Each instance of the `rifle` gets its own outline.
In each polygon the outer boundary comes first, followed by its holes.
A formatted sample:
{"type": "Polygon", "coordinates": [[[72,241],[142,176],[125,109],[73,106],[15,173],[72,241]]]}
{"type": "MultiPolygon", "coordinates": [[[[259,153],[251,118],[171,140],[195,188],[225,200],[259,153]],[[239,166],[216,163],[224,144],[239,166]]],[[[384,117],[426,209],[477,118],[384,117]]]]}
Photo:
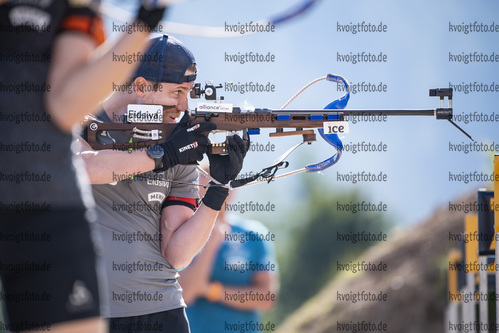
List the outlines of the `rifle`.
{"type": "MultiPolygon", "coordinates": [[[[349,84],[341,75],[329,74],[327,76],[313,81],[296,94],[279,110],[263,108],[246,111],[228,104],[218,103],[213,104],[199,103],[195,110],[188,111],[190,118],[189,125],[193,125],[203,122],[210,121],[217,125],[217,131],[243,131],[243,139],[247,139],[249,135],[259,134],[261,128],[275,128],[276,132],[268,134],[272,137],[299,135],[303,136],[303,141],[290,149],[282,155],[271,165],[252,177],[232,182],[228,187],[233,188],[249,184],[260,178],[267,182],[279,178],[302,172],[316,172],[321,171],[335,164],[341,156],[342,144],[337,134],[348,134],[348,123],[344,117],[367,116],[433,116],[440,120],[447,120],[472,140],[470,136],[456,124],[452,120],[453,111],[452,106],[452,88],[429,89],[429,96],[440,98],[440,107],[432,109],[356,109],[344,110],[348,102],[350,95],[349,84]],[[344,95],[327,105],[325,109],[283,110],[287,105],[309,86],[322,80],[344,84],[346,91],[344,95]],[[304,143],[310,144],[317,139],[313,129],[317,129],[322,138],[335,148],[337,153],[331,157],[321,162],[308,165],[304,168],[282,175],[276,176],[277,170],[288,166],[288,162],[284,161],[286,157],[298,147],[304,143]],[[449,100],[446,108],[444,100],[449,100]],[[292,129],[287,132],[283,129],[292,129]]],[[[106,149],[116,149],[121,150],[138,149],[167,141],[177,124],[153,123],[103,123],[95,121],[86,121],[88,144],[95,150],[106,149]],[[97,136],[104,131],[120,131],[129,133],[134,139],[143,140],[138,142],[105,144],[98,143],[97,136]]],[[[222,101],[223,97],[217,100],[216,89],[223,86],[214,86],[212,82],[208,81],[203,90],[198,82],[191,92],[191,98],[200,98],[204,93],[206,100],[222,101]]],[[[209,145],[209,153],[216,154],[222,154],[227,153],[227,140],[223,143],[214,143],[209,145]]],[[[149,118],[161,118],[162,106],[148,106],[157,109],[154,115],[149,114],[149,118]]],[[[135,118],[137,112],[131,112],[130,105],[126,118],[135,118]]]]}

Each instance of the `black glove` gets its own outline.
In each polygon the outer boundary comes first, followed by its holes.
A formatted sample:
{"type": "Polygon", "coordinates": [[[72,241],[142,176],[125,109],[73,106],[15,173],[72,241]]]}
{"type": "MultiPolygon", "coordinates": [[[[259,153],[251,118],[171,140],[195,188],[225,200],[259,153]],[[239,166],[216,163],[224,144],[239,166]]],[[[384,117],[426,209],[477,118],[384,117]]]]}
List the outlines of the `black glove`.
{"type": "Polygon", "coordinates": [[[179,164],[188,164],[193,162],[202,160],[204,154],[207,150],[209,139],[201,132],[208,132],[216,129],[217,128],[216,124],[209,122],[203,122],[192,126],[188,126],[189,118],[188,111],[184,115],[172,133],[169,139],[164,143],[159,144],[164,148],[163,163],[163,169],[158,171],[163,171],[179,164]]]}
{"type": "MultiPolygon", "coordinates": [[[[247,152],[247,147],[238,135],[228,138],[228,155],[218,155],[208,154],[208,156],[210,167],[210,174],[214,179],[223,184],[226,184],[230,181],[235,179],[242,168],[244,158],[247,152]]],[[[202,200],[205,205],[215,210],[221,210],[223,204],[229,193],[229,189],[218,186],[210,186],[202,200]]],[[[215,185],[212,181],[209,185],[215,185]]]]}
{"type": "Polygon", "coordinates": [[[221,155],[207,154],[209,161],[209,168],[210,174],[214,179],[223,184],[227,184],[231,180],[235,179],[242,168],[243,164],[243,160],[247,151],[244,142],[237,134],[228,138],[228,145],[227,149],[228,153],[227,155],[221,155]]]}
{"type": "Polygon", "coordinates": [[[146,25],[151,31],[154,30],[163,17],[167,8],[168,7],[162,7],[160,6],[152,8],[146,7],[142,2],[136,19],[146,25]]]}

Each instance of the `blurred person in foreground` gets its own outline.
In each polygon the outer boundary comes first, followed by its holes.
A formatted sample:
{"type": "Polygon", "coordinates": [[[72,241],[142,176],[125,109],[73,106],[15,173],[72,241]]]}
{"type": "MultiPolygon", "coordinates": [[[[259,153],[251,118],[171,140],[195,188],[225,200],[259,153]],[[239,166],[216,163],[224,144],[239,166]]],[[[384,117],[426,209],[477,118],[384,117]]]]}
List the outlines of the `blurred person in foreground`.
{"type": "Polygon", "coordinates": [[[130,33],[124,34],[113,44],[105,42],[102,20],[97,11],[99,2],[87,0],[50,0],[40,1],[15,0],[0,2],[0,149],[2,153],[0,168],[0,274],[3,286],[2,297],[6,304],[7,319],[0,323],[3,328],[13,332],[46,330],[52,332],[103,332],[107,324],[99,317],[100,311],[96,263],[98,263],[90,228],[95,214],[92,210],[93,202],[85,172],[80,159],[73,154],[73,126],[83,120],[112,90],[113,84],[121,84],[135,69],[135,63],[113,62],[113,53],[142,52],[147,48],[148,36],[163,16],[165,7],[147,9],[142,5],[131,25],[130,33]]]}
{"type": "MultiPolygon", "coordinates": [[[[109,285],[106,297],[110,300],[109,311],[104,314],[110,319],[110,332],[189,332],[182,291],[178,282],[178,272],[186,267],[207,241],[219,212],[229,192],[228,188],[214,186],[209,188],[198,205],[197,171],[194,166],[187,164],[201,160],[208,145],[207,132],[216,129],[216,124],[205,122],[193,126],[188,125],[189,116],[186,112],[166,142],[143,149],[129,151],[109,150],[92,151],[89,146],[82,154],[91,181],[98,212],[97,229],[103,241],[103,252],[109,285]]],[[[129,104],[149,104],[162,106],[163,123],[175,123],[177,118],[188,108],[188,95],[195,82],[197,69],[193,54],[179,41],[171,36],[164,35],[154,38],[139,67],[129,81],[130,90],[113,93],[102,105],[102,111],[96,117],[96,121],[121,123],[129,104]]],[[[209,156],[211,176],[223,184],[235,178],[241,169],[246,152],[242,139],[236,135],[229,141],[230,153],[224,156],[209,156]]],[[[97,137],[100,144],[126,143],[139,141],[128,133],[113,131],[107,131],[97,137]]]]}
{"type": "MultiPolygon", "coordinates": [[[[274,243],[275,237],[267,237],[272,234],[260,221],[244,219],[227,213],[222,209],[218,216],[210,238],[201,252],[196,256],[191,264],[180,273],[180,283],[183,289],[183,297],[188,306],[187,313],[192,333],[217,333],[227,331],[259,332],[271,329],[273,323],[263,323],[261,317],[261,311],[270,311],[274,307],[279,289],[278,265],[275,256],[274,243]]],[[[208,179],[200,174],[200,184],[208,184],[208,179]]],[[[230,202],[232,193],[226,201],[230,202]]]]}

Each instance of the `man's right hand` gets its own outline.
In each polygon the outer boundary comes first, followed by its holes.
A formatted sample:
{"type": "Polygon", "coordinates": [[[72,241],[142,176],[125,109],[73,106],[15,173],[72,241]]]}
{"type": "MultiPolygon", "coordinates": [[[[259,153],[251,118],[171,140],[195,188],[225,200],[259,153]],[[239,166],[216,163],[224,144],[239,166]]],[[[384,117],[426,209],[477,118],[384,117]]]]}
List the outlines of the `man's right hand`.
{"type": "Polygon", "coordinates": [[[158,171],[163,171],[173,167],[179,164],[187,164],[204,159],[203,158],[203,154],[207,151],[209,141],[207,137],[203,132],[209,132],[217,128],[216,124],[209,122],[203,122],[192,126],[188,126],[189,118],[188,112],[186,112],[167,141],[165,143],[159,144],[164,148],[163,165],[163,169],[158,171]]]}
{"type": "MultiPolygon", "coordinates": [[[[244,142],[237,134],[232,137],[229,137],[229,144],[228,155],[221,156],[219,155],[208,154],[210,165],[210,174],[214,179],[223,184],[227,184],[230,181],[235,179],[242,168],[244,158],[246,155],[249,146],[245,146],[244,142]]],[[[220,211],[229,193],[228,187],[210,186],[203,197],[202,201],[205,205],[214,210],[220,211]]],[[[210,184],[214,185],[211,181],[210,184]]]]}

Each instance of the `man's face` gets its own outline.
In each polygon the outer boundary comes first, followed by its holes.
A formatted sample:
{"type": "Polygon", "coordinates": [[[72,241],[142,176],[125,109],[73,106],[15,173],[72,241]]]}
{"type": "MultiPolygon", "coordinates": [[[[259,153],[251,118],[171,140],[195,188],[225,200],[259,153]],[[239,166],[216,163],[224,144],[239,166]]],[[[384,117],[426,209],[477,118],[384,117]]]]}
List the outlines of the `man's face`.
{"type": "MultiPolygon", "coordinates": [[[[156,104],[163,105],[163,123],[175,123],[177,118],[186,110],[188,110],[188,94],[192,89],[195,82],[185,82],[181,84],[167,83],[158,83],[157,91],[150,91],[150,89],[144,93],[142,97],[139,96],[139,104],[156,104]]],[[[187,70],[185,74],[186,76],[194,73],[191,71],[187,70]]],[[[152,83],[148,81],[150,86],[152,83]]]]}

